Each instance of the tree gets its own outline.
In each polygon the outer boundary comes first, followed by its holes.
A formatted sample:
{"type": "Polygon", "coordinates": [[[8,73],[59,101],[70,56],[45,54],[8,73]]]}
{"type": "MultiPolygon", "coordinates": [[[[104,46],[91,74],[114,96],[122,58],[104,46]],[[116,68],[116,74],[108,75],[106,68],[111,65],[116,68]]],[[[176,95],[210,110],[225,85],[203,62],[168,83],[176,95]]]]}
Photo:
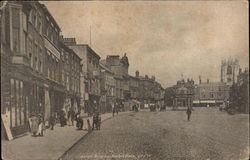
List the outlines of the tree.
{"type": "Polygon", "coordinates": [[[228,110],[229,112],[238,110],[239,102],[239,97],[238,99],[239,93],[239,89],[237,85],[237,84],[234,83],[231,87],[230,89],[229,98],[229,103],[228,110]]]}
{"type": "Polygon", "coordinates": [[[174,91],[174,87],[169,87],[165,89],[165,93],[164,98],[165,104],[168,106],[172,106],[173,105],[174,91]]]}

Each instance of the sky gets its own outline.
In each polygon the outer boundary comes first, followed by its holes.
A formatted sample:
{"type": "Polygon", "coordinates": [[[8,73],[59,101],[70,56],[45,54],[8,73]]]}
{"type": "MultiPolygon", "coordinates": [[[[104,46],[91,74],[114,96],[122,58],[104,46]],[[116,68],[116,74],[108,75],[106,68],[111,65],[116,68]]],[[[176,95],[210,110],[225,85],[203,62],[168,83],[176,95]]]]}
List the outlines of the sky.
{"type": "Polygon", "coordinates": [[[204,82],[208,77],[211,81],[215,82],[220,80],[220,70],[221,60],[230,58],[237,58],[242,68],[248,67],[249,63],[248,10],[248,1],[144,1],[44,1],[40,3],[45,4],[61,28],[64,37],[75,37],[78,43],[85,44],[91,44],[91,46],[104,60],[107,55],[118,55],[123,56],[126,52],[129,59],[129,74],[134,76],[137,69],[142,76],[155,76],[157,81],[161,83],[164,88],[176,84],[177,80],[181,80],[181,74],[185,78],[193,78],[197,84],[198,80],[199,74],[204,82]]]}

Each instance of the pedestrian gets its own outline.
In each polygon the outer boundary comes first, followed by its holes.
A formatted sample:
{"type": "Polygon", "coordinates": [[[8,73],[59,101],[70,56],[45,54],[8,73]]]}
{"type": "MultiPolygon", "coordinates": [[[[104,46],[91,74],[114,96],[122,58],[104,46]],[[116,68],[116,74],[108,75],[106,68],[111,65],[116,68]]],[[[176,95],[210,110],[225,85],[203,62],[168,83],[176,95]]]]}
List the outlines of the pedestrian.
{"type": "Polygon", "coordinates": [[[71,112],[71,120],[72,126],[74,126],[75,116],[75,111],[73,109],[71,112]]]}
{"type": "Polygon", "coordinates": [[[56,119],[54,114],[52,114],[49,119],[49,126],[51,129],[52,131],[56,122],[56,119]]]}
{"type": "Polygon", "coordinates": [[[42,114],[38,114],[38,133],[37,131],[38,136],[43,136],[44,124],[44,120],[42,114]]]}
{"type": "Polygon", "coordinates": [[[88,132],[90,132],[92,129],[92,127],[91,127],[89,119],[87,119],[88,132]]]}
{"type": "Polygon", "coordinates": [[[66,115],[64,111],[65,110],[61,110],[60,115],[60,123],[61,127],[65,127],[63,126],[66,125],[66,118],[65,117],[66,115]]]}
{"type": "Polygon", "coordinates": [[[115,110],[115,106],[113,102],[112,107],[113,116],[114,118],[115,110]]]}
{"type": "Polygon", "coordinates": [[[71,124],[71,108],[70,108],[67,114],[68,123],[69,127],[71,124]]]}
{"type": "Polygon", "coordinates": [[[191,108],[188,107],[187,112],[186,111],[187,114],[187,118],[189,122],[190,120],[192,111],[191,108]]]}
{"type": "Polygon", "coordinates": [[[82,130],[83,128],[83,120],[81,116],[80,117],[80,113],[79,111],[76,115],[76,122],[77,120],[76,126],[78,130],[82,130]]]}
{"type": "Polygon", "coordinates": [[[30,119],[29,117],[30,129],[33,137],[34,136],[35,137],[38,131],[38,126],[39,122],[38,118],[35,113],[32,113],[30,119]]]}
{"type": "Polygon", "coordinates": [[[116,112],[118,116],[119,106],[119,105],[116,106],[116,112]]]}
{"type": "Polygon", "coordinates": [[[93,118],[92,129],[93,131],[95,127],[96,129],[97,130],[98,130],[100,125],[99,124],[99,119],[100,121],[99,114],[97,111],[95,114],[94,112],[93,118]]]}

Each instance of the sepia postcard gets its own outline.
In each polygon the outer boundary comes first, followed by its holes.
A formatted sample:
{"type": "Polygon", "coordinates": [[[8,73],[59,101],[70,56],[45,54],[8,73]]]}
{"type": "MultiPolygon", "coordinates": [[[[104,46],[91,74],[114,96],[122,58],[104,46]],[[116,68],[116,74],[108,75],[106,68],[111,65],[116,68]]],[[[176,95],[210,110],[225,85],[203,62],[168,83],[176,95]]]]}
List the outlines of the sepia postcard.
{"type": "Polygon", "coordinates": [[[1,135],[2,159],[7,160],[249,160],[249,28],[249,2],[244,0],[226,1],[209,1],[205,0],[193,1],[180,0],[164,1],[137,0],[117,1],[14,1],[0,1],[0,18],[1,82],[1,135]]]}

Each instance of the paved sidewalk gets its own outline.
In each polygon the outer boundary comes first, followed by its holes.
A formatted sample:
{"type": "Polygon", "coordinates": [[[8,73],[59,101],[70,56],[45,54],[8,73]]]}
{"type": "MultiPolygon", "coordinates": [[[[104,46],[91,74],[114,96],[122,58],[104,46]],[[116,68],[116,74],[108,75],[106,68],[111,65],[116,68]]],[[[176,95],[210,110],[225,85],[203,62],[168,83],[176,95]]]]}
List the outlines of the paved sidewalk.
{"type": "MultiPolygon", "coordinates": [[[[87,117],[89,118],[84,118],[84,130],[76,130],[76,126],[70,126],[60,127],[58,123],[54,128],[54,130],[47,129],[44,133],[44,137],[32,137],[30,133],[26,136],[17,138],[11,141],[2,140],[2,159],[7,160],[55,160],[59,158],[66,151],[79,140],[88,133],[87,130],[87,119],[91,119],[90,120],[92,126],[92,117],[87,117]]],[[[112,117],[112,113],[101,114],[102,121],[106,120],[112,117]]],[[[121,114],[125,114],[129,112],[120,112],[118,116],[121,114]]]]}

